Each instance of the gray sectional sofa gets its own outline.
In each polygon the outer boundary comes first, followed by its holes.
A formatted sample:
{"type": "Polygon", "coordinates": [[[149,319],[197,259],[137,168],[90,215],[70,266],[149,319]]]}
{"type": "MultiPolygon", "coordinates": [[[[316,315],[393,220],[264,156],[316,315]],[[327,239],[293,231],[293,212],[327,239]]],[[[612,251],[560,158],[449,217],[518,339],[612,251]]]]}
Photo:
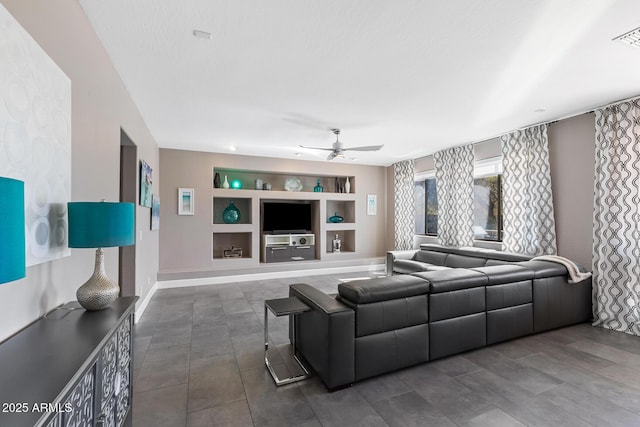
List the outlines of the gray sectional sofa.
{"type": "Polygon", "coordinates": [[[366,378],[477,348],[547,330],[586,321],[591,318],[591,279],[576,283],[569,283],[567,270],[563,265],[545,261],[531,261],[529,257],[494,251],[449,248],[436,245],[423,245],[416,252],[389,252],[391,276],[339,284],[337,296],[330,296],[306,284],[290,285],[290,296],[296,296],[313,309],[296,317],[296,338],[298,351],[331,391],[366,378]]]}

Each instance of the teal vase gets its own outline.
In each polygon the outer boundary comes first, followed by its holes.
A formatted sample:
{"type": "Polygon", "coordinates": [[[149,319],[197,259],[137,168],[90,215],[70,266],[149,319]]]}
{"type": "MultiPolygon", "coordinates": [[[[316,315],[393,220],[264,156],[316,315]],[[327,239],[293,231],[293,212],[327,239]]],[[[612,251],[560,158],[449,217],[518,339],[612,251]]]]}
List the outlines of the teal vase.
{"type": "Polygon", "coordinates": [[[343,221],[344,219],[342,216],[338,215],[338,212],[335,212],[334,216],[329,217],[329,221],[333,223],[339,223],[343,221]]]}
{"type": "Polygon", "coordinates": [[[320,185],[320,179],[318,179],[317,182],[317,184],[313,189],[314,192],[323,192],[323,186],[320,185]]]}
{"type": "Polygon", "coordinates": [[[239,210],[231,200],[229,205],[223,212],[223,219],[224,223],[229,224],[233,224],[238,223],[241,217],[241,214],[239,210]]]}

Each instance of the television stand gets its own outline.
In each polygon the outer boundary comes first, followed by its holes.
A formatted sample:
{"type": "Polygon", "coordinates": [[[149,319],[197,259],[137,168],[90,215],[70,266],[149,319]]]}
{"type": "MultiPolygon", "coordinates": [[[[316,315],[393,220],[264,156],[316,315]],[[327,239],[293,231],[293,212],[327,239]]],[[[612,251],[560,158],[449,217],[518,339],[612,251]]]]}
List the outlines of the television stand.
{"type": "Polygon", "coordinates": [[[267,234],[263,236],[264,247],[263,245],[263,259],[265,263],[278,262],[312,260],[316,259],[315,254],[315,234],[267,234]]]}

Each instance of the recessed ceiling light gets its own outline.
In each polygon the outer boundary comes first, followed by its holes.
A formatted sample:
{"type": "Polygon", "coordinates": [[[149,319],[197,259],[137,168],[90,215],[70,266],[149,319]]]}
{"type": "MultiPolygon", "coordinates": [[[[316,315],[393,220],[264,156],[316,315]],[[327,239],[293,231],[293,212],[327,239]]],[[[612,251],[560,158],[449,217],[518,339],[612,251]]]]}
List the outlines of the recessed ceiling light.
{"type": "Polygon", "coordinates": [[[546,110],[541,108],[537,108],[539,109],[534,110],[534,112],[539,113],[546,112],[546,110]]]}
{"type": "Polygon", "coordinates": [[[300,156],[303,154],[299,152],[295,152],[294,155],[296,156],[300,156]]]}
{"type": "Polygon", "coordinates": [[[230,147],[229,145],[229,150],[232,151],[236,151],[237,149],[235,146],[231,145],[230,147]]]}
{"type": "Polygon", "coordinates": [[[192,33],[194,37],[209,40],[211,40],[212,36],[212,34],[208,32],[200,30],[196,30],[194,29],[192,33]]]}
{"type": "Polygon", "coordinates": [[[630,45],[634,47],[640,48],[640,27],[635,29],[614,38],[613,41],[620,41],[626,44],[630,45]]]}

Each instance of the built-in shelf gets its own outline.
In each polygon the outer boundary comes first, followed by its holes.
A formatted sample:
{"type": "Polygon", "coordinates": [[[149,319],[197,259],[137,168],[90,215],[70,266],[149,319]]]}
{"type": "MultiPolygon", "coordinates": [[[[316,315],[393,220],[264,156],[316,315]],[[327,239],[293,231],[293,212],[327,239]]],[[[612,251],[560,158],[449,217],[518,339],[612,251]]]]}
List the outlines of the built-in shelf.
{"type": "Polygon", "coordinates": [[[237,224],[252,224],[252,199],[249,197],[232,197],[237,196],[241,194],[236,193],[231,195],[222,197],[214,196],[213,199],[213,224],[225,224],[223,218],[223,213],[226,208],[230,206],[232,201],[240,213],[240,219],[237,224]]]}
{"type": "Polygon", "coordinates": [[[326,230],[326,253],[333,253],[333,241],[336,235],[338,235],[341,241],[341,253],[346,253],[355,252],[355,230],[326,230]]]}
{"type": "Polygon", "coordinates": [[[233,248],[242,248],[242,256],[237,258],[252,258],[253,253],[252,244],[252,232],[214,232],[212,238],[213,242],[212,246],[213,248],[212,259],[218,259],[231,260],[236,259],[236,257],[224,257],[224,251],[233,248]]]}
{"type": "MultiPolygon", "coordinates": [[[[299,179],[302,184],[302,192],[309,193],[313,193],[318,181],[323,188],[323,193],[333,193],[342,194],[336,190],[344,185],[347,176],[328,176],[285,173],[268,171],[243,170],[213,167],[213,175],[219,173],[223,183],[226,175],[229,184],[234,180],[240,181],[242,185],[242,189],[234,191],[258,190],[256,187],[256,179],[265,184],[270,184],[272,191],[285,191],[284,188],[286,180],[294,177],[299,179]],[[336,186],[336,180],[340,184],[336,186]]],[[[356,189],[355,176],[348,176],[350,185],[350,193],[355,193],[356,189]]]]}
{"type": "Polygon", "coordinates": [[[327,231],[336,231],[351,230],[355,230],[356,226],[355,227],[355,223],[329,223],[331,222],[327,223],[325,227],[327,231]]]}
{"type": "Polygon", "coordinates": [[[328,219],[332,216],[336,214],[344,218],[344,222],[349,223],[355,223],[355,200],[336,200],[333,198],[326,200],[326,212],[327,216],[326,221],[329,224],[340,224],[338,223],[333,223],[328,219]]]}
{"type": "Polygon", "coordinates": [[[226,175],[228,181],[241,180],[242,189],[211,188],[212,246],[212,265],[222,268],[237,268],[246,265],[255,265],[266,262],[299,260],[295,262],[315,262],[333,259],[338,260],[356,256],[356,232],[358,197],[355,192],[357,179],[350,175],[351,193],[336,192],[336,178],[342,185],[347,177],[326,176],[239,170],[214,167],[212,173],[220,173],[222,183],[226,175]],[[267,201],[303,201],[311,204],[312,229],[308,231],[312,238],[306,237],[303,245],[298,240],[294,243],[291,237],[265,236],[262,230],[262,204],[267,201]],[[224,224],[223,213],[232,200],[242,215],[240,221],[235,224],[224,224]],[[302,192],[284,191],[284,182],[291,177],[297,177],[303,184],[302,192]],[[242,248],[242,258],[224,258],[223,251],[232,247],[242,248]],[[337,233],[342,241],[341,253],[332,253],[332,241],[337,233]],[[271,184],[271,190],[256,189],[256,180],[271,184]],[[342,223],[331,223],[328,218],[337,213],[345,219],[342,223]],[[317,185],[319,179],[323,192],[314,192],[312,188],[317,185]],[[285,246],[291,253],[287,256],[282,255],[285,246]]]}

